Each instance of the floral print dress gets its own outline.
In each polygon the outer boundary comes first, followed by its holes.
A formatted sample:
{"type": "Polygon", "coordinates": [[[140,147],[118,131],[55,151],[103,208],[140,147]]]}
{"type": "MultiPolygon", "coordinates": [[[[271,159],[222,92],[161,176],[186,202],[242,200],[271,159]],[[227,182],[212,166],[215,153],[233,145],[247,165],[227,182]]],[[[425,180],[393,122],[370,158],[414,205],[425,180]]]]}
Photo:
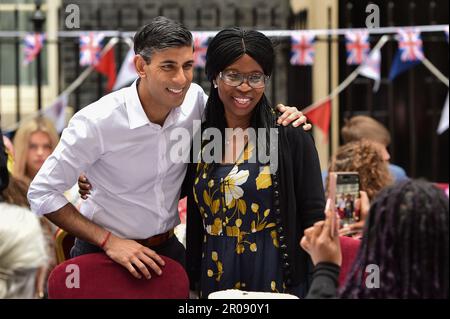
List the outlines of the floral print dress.
{"type": "Polygon", "coordinates": [[[217,165],[208,172],[208,165],[199,164],[197,168],[197,175],[194,185],[194,198],[202,216],[205,232],[202,254],[200,296],[206,298],[211,293],[219,290],[230,289],[237,289],[251,291],[274,292],[285,292],[279,255],[277,234],[272,210],[272,184],[269,165],[263,166],[257,163],[248,163],[249,149],[247,147],[241,159],[234,164],[217,165]]]}

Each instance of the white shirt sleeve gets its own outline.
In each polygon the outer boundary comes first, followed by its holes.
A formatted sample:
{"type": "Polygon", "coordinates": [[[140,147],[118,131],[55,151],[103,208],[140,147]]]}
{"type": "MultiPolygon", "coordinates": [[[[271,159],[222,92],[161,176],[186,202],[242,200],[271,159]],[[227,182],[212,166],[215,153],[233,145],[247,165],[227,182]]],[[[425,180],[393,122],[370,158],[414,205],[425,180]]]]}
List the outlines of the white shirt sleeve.
{"type": "Polygon", "coordinates": [[[64,130],[59,143],[53,152],[45,162],[31,183],[28,193],[28,198],[30,205],[32,211],[40,216],[54,212],[66,205],[68,201],[64,195],[64,192],[69,189],[77,182],[79,175],[95,162],[101,156],[103,147],[102,138],[92,121],[77,113],[70,121],[68,127],[64,130]]]}

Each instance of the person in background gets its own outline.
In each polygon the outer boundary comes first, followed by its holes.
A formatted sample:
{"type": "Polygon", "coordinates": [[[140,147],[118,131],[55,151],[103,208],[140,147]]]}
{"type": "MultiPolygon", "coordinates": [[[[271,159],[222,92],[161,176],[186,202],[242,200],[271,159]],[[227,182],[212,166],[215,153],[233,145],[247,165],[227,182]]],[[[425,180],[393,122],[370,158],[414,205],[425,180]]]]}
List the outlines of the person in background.
{"type": "Polygon", "coordinates": [[[7,157],[3,142],[3,140],[0,140],[0,299],[7,298],[30,298],[41,297],[38,287],[40,285],[38,275],[39,270],[47,264],[47,257],[45,247],[45,242],[39,220],[27,207],[27,202],[21,191],[15,188],[21,183],[10,176],[7,167],[7,157]]]}
{"type": "Polygon", "coordinates": [[[15,152],[14,159],[13,175],[17,178],[24,181],[28,185],[29,185],[45,161],[50,155],[57,145],[59,140],[59,136],[51,120],[44,117],[38,117],[25,123],[19,127],[14,137],[14,148],[15,152]]]}
{"type": "MultiPolygon", "coordinates": [[[[44,162],[50,155],[55,148],[59,140],[59,136],[52,121],[45,117],[40,116],[23,123],[18,129],[13,140],[14,151],[13,176],[14,183],[20,184],[10,189],[23,190],[25,199],[30,184],[33,179],[42,166],[44,162]]],[[[40,278],[39,291],[40,295],[46,295],[46,285],[47,279],[51,271],[57,265],[55,249],[54,236],[58,227],[43,216],[40,220],[41,226],[44,232],[47,245],[48,264],[45,268],[40,270],[38,277],[40,278]]],[[[27,207],[29,207],[28,200],[27,207]]]]}
{"type": "Polygon", "coordinates": [[[383,160],[387,162],[392,176],[393,176],[395,182],[404,180],[408,178],[405,170],[401,167],[390,163],[390,155],[387,149],[391,142],[391,135],[385,126],[371,117],[363,115],[359,115],[349,118],[351,119],[346,120],[344,125],[341,129],[341,134],[344,144],[365,139],[373,142],[375,146],[378,150],[383,160]]]}
{"type": "MultiPolygon", "coordinates": [[[[387,162],[383,160],[378,148],[372,141],[362,139],[345,144],[340,147],[332,158],[328,172],[356,172],[359,174],[360,188],[360,198],[367,197],[371,201],[379,191],[393,183],[393,178],[389,170],[387,162]]],[[[364,224],[367,215],[360,210],[361,200],[356,198],[355,205],[356,210],[360,212],[360,220],[354,223],[348,225],[340,229],[341,235],[352,234],[352,237],[361,238],[364,224]]],[[[326,189],[329,187],[329,177],[327,176],[325,181],[326,189]]],[[[337,202],[342,204],[345,208],[345,199],[337,202]]],[[[336,206],[339,209],[345,210],[338,205],[336,206]]],[[[350,210],[353,212],[353,208],[350,210]]]]}
{"type": "MultiPolygon", "coordinates": [[[[368,298],[385,299],[389,298],[400,299],[447,299],[449,295],[449,201],[445,194],[433,184],[420,180],[406,180],[387,187],[378,194],[371,204],[360,248],[342,291],[337,290],[339,272],[342,259],[339,238],[337,232],[330,233],[333,212],[326,212],[326,220],[318,223],[306,230],[300,244],[310,255],[315,266],[313,280],[307,298],[348,298],[361,299],[368,298]],[[372,274],[379,277],[369,276],[366,271],[368,266],[372,267],[372,274]],[[374,272],[373,265],[377,266],[378,271],[374,272]]],[[[368,200],[365,206],[369,207],[368,200]]]]}
{"type": "MultiPolygon", "coordinates": [[[[330,172],[357,172],[359,175],[360,185],[360,189],[366,192],[371,201],[377,193],[386,186],[391,185],[394,181],[388,167],[388,163],[384,161],[378,150],[377,146],[371,141],[362,139],[364,140],[355,141],[342,145],[332,157],[329,169],[330,172]]],[[[329,177],[327,176],[325,185],[327,190],[329,183],[329,177]]]]}

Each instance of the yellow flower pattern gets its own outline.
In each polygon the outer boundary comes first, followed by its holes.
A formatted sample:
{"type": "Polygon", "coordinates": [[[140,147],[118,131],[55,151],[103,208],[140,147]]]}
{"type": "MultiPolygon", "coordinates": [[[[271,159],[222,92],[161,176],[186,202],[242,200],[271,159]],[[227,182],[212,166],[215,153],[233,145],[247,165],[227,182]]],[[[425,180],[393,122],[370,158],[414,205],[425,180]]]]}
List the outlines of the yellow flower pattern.
{"type": "Polygon", "coordinates": [[[194,187],[194,199],[203,218],[206,235],[202,257],[202,283],[201,295],[206,297],[210,292],[222,289],[242,289],[284,292],[280,265],[278,259],[278,250],[279,246],[272,209],[272,181],[269,165],[263,166],[248,161],[254,152],[254,148],[250,146],[246,148],[241,157],[235,164],[210,166],[203,164],[197,165],[197,174],[194,187]],[[253,270],[249,270],[239,274],[240,270],[234,267],[243,263],[245,269],[253,267],[260,267],[264,276],[270,276],[265,280],[256,280],[247,277],[252,275],[253,270]],[[268,272],[263,269],[265,263],[274,264],[273,268],[268,272]],[[223,286],[226,282],[233,282],[232,286],[223,286]],[[262,288],[253,288],[256,284],[262,288]],[[265,256],[270,256],[268,261],[265,256]],[[261,257],[261,261],[256,263],[261,257]]]}

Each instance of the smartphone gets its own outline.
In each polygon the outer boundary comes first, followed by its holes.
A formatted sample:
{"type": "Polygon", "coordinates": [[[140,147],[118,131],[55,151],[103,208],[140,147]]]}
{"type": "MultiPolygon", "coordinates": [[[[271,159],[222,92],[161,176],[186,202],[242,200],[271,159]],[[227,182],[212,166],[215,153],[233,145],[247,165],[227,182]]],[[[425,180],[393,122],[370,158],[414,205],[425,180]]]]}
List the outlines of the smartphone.
{"type": "Polygon", "coordinates": [[[360,189],[359,174],[356,172],[330,172],[328,197],[331,199],[333,208],[340,218],[340,228],[345,227],[360,220],[360,213],[355,204],[356,199],[358,199],[360,195],[360,189]]]}

